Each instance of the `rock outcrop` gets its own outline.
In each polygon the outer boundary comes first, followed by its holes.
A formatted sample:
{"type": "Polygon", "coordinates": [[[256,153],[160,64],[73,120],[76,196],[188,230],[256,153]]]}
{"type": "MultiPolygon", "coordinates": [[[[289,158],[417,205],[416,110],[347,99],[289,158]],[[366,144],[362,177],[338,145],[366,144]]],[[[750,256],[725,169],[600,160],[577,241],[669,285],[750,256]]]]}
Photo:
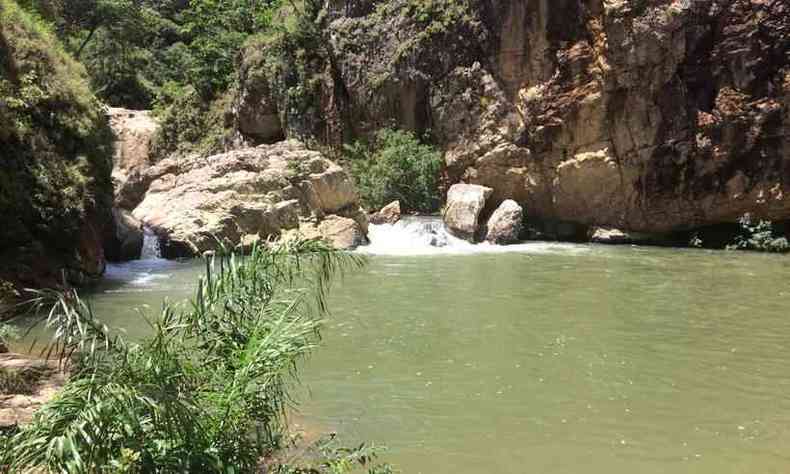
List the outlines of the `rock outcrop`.
{"type": "Polygon", "coordinates": [[[249,244],[255,241],[279,235],[286,231],[302,231],[308,237],[321,236],[341,248],[350,248],[364,241],[367,231],[367,215],[360,210],[358,198],[350,179],[343,169],[317,152],[309,150],[297,141],[284,141],[277,144],[246,148],[208,157],[174,157],[163,160],[146,171],[144,177],[150,184],[143,200],[133,211],[134,216],[156,232],[163,242],[162,251],[165,257],[192,256],[216,248],[219,242],[232,246],[249,244]]]}
{"type": "Polygon", "coordinates": [[[790,219],[790,3],[784,0],[660,0],[649,2],[586,0],[562,0],[554,2],[471,0],[429,2],[418,9],[412,1],[329,1],[320,39],[327,47],[301,62],[295,54],[287,60],[249,50],[245,60],[276,74],[241,77],[249,82],[241,90],[270,91],[265,110],[279,110],[285,136],[310,136],[333,146],[391,123],[421,133],[428,130],[444,150],[449,183],[465,182],[493,188],[493,205],[510,198],[523,205],[534,219],[653,233],[671,232],[731,221],[748,212],[767,220],[790,219]],[[291,65],[280,69],[266,67],[269,60],[291,65]],[[299,106],[302,114],[283,113],[299,106]]]}
{"type": "Polygon", "coordinates": [[[479,217],[486,205],[486,200],[493,194],[493,189],[478,185],[462,184],[457,184],[452,186],[448,192],[446,205],[443,214],[445,224],[450,232],[457,237],[470,241],[475,241],[479,228],[479,217]]]}
{"type": "Polygon", "coordinates": [[[371,215],[370,219],[370,223],[378,225],[385,224],[389,224],[391,225],[397,223],[401,216],[401,209],[399,201],[394,201],[387,205],[377,212],[371,215]]]}
{"type": "Polygon", "coordinates": [[[133,217],[131,212],[121,209],[113,208],[114,231],[113,236],[105,242],[105,253],[108,260],[113,261],[126,261],[140,258],[143,245],[144,237],[142,223],[133,217]]]}
{"type": "Polygon", "coordinates": [[[115,205],[120,208],[127,209],[132,209],[141,202],[148,185],[143,178],[145,172],[152,164],[150,153],[152,142],[158,130],[158,124],[149,111],[141,110],[133,110],[110,107],[107,114],[116,139],[112,175],[115,205]]]}
{"type": "Polygon", "coordinates": [[[509,244],[517,242],[522,229],[523,215],[523,209],[519,204],[509,199],[502,202],[488,220],[486,227],[486,235],[485,240],[490,243],[497,244],[509,244]]]}

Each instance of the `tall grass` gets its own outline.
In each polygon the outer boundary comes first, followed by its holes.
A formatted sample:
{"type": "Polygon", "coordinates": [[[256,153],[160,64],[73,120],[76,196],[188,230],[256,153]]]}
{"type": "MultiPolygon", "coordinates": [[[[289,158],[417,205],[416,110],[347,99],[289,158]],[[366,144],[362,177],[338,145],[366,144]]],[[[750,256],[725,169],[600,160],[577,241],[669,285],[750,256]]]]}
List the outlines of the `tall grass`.
{"type": "Polygon", "coordinates": [[[185,305],[164,304],[159,318],[149,320],[153,335],[135,343],[109,331],[94,315],[91,307],[75,294],[41,293],[32,305],[38,309],[47,308],[40,321],[53,329],[54,336],[48,348],[65,362],[71,363],[72,377],[60,395],[36,413],[34,421],[12,436],[0,458],[13,472],[44,468],[54,472],[85,473],[122,472],[201,472],[232,473],[255,472],[349,472],[352,467],[370,468],[370,472],[389,472],[387,467],[376,467],[366,445],[353,450],[332,450],[324,446],[306,451],[314,454],[276,462],[288,444],[287,409],[294,401],[291,390],[298,379],[297,364],[315,348],[320,336],[321,319],[327,314],[326,298],[333,276],[363,264],[358,256],[335,251],[316,241],[293,241],[272,246],[256,246],[246,257],[223,253],[205,258],[205,274],[198,282],[195,296],[185,305]]]}

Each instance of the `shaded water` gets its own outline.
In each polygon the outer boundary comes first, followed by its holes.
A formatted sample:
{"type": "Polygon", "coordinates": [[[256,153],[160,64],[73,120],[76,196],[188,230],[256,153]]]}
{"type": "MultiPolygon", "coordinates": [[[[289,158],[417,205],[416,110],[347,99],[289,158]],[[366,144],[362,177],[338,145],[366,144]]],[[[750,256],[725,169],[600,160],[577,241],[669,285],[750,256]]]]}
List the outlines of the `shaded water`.
{"type": "MultiPolygon", "coordinates": [[[[332,317],[326,330],[323,346],[305,366],[302,417],[326,430],[336,430],[346,438],[382,442],[391,447],[386,457],[406,473],[444,474],[513,473],[777,473],[790,471],[790,272],[790,258],[755,254],[648,248],[553,245],[536,243],[519,247],[520,252],[421,256],[372,256],[368,267],[342,281],[331,298],[332,317]]],[[[131,308],[148,304],[152,313],[165,296],[178,300],[188,294],[201,265],[171,263],[153,260],[112,267],[107,280],[93,300],[98,314],[111,316],[110,325],[125,327],[132,335],[146,332],[131,308]]]]}

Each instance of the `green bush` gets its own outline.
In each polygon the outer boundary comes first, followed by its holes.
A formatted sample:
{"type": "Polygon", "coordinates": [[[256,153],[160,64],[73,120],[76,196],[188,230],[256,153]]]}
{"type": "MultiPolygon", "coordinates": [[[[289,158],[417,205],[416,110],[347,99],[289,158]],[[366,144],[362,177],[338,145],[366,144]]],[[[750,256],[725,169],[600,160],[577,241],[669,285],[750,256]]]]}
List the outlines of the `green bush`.
{"type": "Polygon", "coordinates": [[[360,193],[363,204],[372,209],[378,209],[395,200],[399,200],[404,210],[428,213],[436,212],[439,208],[440,196],[438,187],[442,163],[441,154],[431,146],[421,143],[411,132],[389,129],[383,129],[376,133],[372,141],[368,143],[359,141],[345,147],[345,159],[349,165],[360,193]]]}
{"type": "Polygon", "coordinates": [[[359,256],[332,250],[318,241],[292,241],[269,247],[254,247],[248,256],[223,255],[206,259],[206,275],[198,281],[195,297],[184,306],[164,305],[159,317],[149,321],[154,335],[135,343],[110,332],[75,293],[41,292],[31,309],[41,311],[56,335],[49,350],[65,361],[74,360],[71,377],[61,394],[38,411],[32,423],[13,436],[6,450],[0,453],[0,465],[7,464],[12,472],[39,471],[85,473],[116,472],[183,472],[232,473],[259,472],[264,458],[267,462],[266,472],[345,474],[353,464],[373,467],[374,453],[364,445],[346,452],[319,447],[325,458],[298,459],[276,455],[289,445],[286,410],[294,401],[291,390],[297,377],[297,364],[316,347],[326,306],[326,294],[333,276],[362,263],[359,256]]]}
{"type": "Polygon", "coordinates": [[[785,236],[777,236],[772,221],[761,220],[754,222],[750,214],[746,214],[739,219],[739,223],[741,227],[741,234],[737,236],[733,244],[727,246],[728,249],[736,249],[783,253],[790,251],[790,243],[785,236]]]}
{"type": "Polygon", "coordinates": [[[223,147],[223,140],[225,136],[225,127],[224,115],[230,93],[225,94],[210,103],[205,103],[195,89],[190,86],[184,88],[175,83],[167,83],[160,92],[158,101],[160,105],[155,110],[161,124],[152,143],[151,155],[156,160],[162,159],[173,153],[197,153],[204,155],[220,152],[223,147]]]}

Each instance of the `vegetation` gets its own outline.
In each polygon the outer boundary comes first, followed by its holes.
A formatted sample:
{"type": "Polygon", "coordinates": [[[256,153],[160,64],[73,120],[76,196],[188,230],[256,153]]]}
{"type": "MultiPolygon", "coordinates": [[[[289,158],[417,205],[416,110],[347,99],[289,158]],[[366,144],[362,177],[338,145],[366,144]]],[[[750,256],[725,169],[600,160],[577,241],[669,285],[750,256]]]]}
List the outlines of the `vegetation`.
{"type": "Polygon", "coordinates": [[[205,156],[222,151],[223,145],[223,140],[226,135],[226,131],[224,127],[224,115],[230,95],[226,94],[207,104],[194,89],[190,87],[186,89],[176,88],[168,99],[169,105],[158,111],[160,122],[160,126],[151,146],[151,155],[154,160],[162,159],[173,153],[185,153],[194,152],[205,156]]]}
{"type": "Polygon", "coordinates": [[[49,250],[73,249],[80,229],[89,214],[106,210],[108,217],[112,191],[110,180],[111,135],[100,103],[90,91],[84,69],[61,48],[45,22],[23,10],[13,0],[0,0],[0,151],[0,214],[5,218],[0,233],[0,251],[42,241],[49,250]]]}
{"type": "Polygon", "coordinates": [[[37,412],[34,421],[14,435],[0,456],[0,462],[15,470],[43,468],[56,472],[255,472],[264,462],[271,473],[344,473],[359,465],[377,473],[389,472],[388,467],[374,465],[375,449],[364,445],[350,450],[338,448],[335,441],[325,440],[308,449],[309,457],[288,455],[287,409],[293,402],[291,389],[297,378],[297,363],[314,349],[319,338],[322,315],[326,314],[326,294],[333,276],[362,263],[357,256],[333,251],[316,241],[293,241],[269,247],[254,247],[248,257],[240,258],[231,254],[207,258],[205,275],[198,283],[195,297],[185,305],[165,304],[158,318],[149,320],[154,335],[136,343],[110,332],[94,315],[89,305],[74,293],[40,292],[32,307],[44,311],[45,323],[55,331],[49,350],[64,361],[73,361],[72,377],[60,395],[37,412]]]}
{"type": "Polygon", "coordinates": [[[783,253],[790,251],[790,244],[785,236],[778,236],[776,231],[772,222],[763,220],[754,221],[750,215],[746,214],[739,219],[739,223],[741,227],[741,234],[736,237],[734,242],[726,247],[730,249],[754,250],[758,251],[783,253]]]}
{"type": "Polygon", "coordinates": [[[393,200],[400,200],[402,207],[407,210],[428,213],[438,211],[440,200],[438,185],[441,166],[441,154],[432,147],[421,143],[411,132],[389,129],[381,129],[370,143],[360,142],[345,147],[346,157],[360,192],[363,203],[371,209],[381,208],[393,200]]]}
{"type": "Polygon", "coordinates": [[[187,2],[171,0],[27,0],[32,8],[50,21],[68,50],[86,66],[95,89],[101,97],[111,104],[136,108],[149,108],[162,98],[162,89],[175,87],[191,87],[208,101],[224,90],[232,83],[235,57],[249,34],[270,28],[272,14],[279,5],[280,0],[191,0],[187,2]]]}

